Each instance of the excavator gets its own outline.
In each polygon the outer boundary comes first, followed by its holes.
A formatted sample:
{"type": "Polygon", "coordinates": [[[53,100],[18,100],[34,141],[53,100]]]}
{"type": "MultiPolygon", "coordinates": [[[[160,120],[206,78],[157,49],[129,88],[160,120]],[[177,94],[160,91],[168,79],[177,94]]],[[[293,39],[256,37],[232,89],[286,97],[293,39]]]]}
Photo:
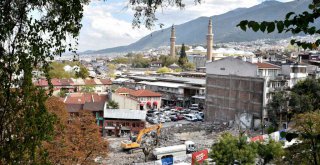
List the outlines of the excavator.
{"type": "Polygon", "coordinates": [[[139,134],[135,137],[130,137],[131,140],[127,140],[121,141],[121,147],[123,150],[127,150],[130,154],[131,153],[136,149],[140,149],[140,145],[143,137],[144,135],[149,133],[155,130],[156,130],[157,137],[161,136],[160,135],[160,131],[162,127],[162,124],[158,124],[147,128],[145,128],[139,131],[139,134]]]}

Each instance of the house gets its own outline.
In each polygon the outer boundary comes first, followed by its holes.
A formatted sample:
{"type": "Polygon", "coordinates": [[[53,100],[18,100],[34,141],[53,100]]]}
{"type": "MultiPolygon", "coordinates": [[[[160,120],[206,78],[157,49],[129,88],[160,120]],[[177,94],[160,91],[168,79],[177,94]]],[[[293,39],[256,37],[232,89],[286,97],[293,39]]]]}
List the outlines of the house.
{"type": "Polygon", "coordinates": [[[150,90],[141,89],[139,90],[134,90],[127,88],[124,87],[117,89],[113,95],[112,94],[112,99],[119,103],[119,107],[125,107],[131,109],[145,110],[146,109],[159,109],[161,105],[161,99],[162,95],[160,93],[154,92],[150,90]],[[121,97],[119,96],[125,96],[128,98],[121,97]]]}
{"type": "Polygon", "coordinates": [[[107,109],[105,106],[104,113],[104,117],[103,136],[109,136],[114,135],[119,136],[124,135],[128,135],[131,133],[137,133],[142,129],[144,129],[146,124],[145,120],[146,116],[146,111],[142,111],[123,109],[107,109]]]}
{"type": "Polygon", "coordinates": [[[87,110],[91,111],[96,119],[97,123],[97,125],[101,127],[102,129],[103,121],[103,112],[106,106],[106,103],[108,99],[107,95],[101,95],[94,93],[69,93],[64,99],[63,97],[63,102],[65,103],[67,111],[73,115],[77,115],[77,113],[81,110],[87,110]]]}
{"type": "Polygon", "coordinates": [[[163,96],[159,93],[158,93],[148,90],[140,89],[142,90],[137,90],[130,93],[130,96],[140,101],[140,110],[149,109],[159,109],[161,105],[161,96],[163,96]]]}

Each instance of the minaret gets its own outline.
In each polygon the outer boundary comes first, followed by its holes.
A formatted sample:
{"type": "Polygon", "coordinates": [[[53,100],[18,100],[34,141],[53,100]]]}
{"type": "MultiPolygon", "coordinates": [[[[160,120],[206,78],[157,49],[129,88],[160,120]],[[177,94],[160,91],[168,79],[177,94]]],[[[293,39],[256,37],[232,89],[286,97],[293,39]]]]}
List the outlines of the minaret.
{"type": "Polygon", "coordinates": [[[210,17],[209,22],[208,28],[207,41],[207,61],[212,61],[212,52],[213,40],[212,25],[212,20],[210,17]]]}
{"type": "Polygon", "coordinates": [[[175,33],[175,29],[173,24],[171,30],[170,45],[170,56],[174,57],[176,55],[175,52],[175,38],[176,40],[175,33]]]}

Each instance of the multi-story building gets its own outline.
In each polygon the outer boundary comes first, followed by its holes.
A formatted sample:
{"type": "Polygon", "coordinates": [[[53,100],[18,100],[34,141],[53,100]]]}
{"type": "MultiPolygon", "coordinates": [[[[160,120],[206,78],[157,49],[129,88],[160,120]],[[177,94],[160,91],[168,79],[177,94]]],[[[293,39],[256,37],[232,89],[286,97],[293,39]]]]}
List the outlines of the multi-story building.
{"type": "Polygon", "coordinates": [[[225,121],[235,120],[245,128],[251,128],[253,125],[253,121],[258,121],[254,123],[258,123],[261,121],[265,104],[264,99],[266,82],[265,79],[258,76],[258,69],[257,65],[232,57],[228,57],[211,62],[206,65],[207,70],[206,87],[206,97],[205,118],[208,121],[225,121]],[[244,119],[248,121],[243,121],[244,119]]]}

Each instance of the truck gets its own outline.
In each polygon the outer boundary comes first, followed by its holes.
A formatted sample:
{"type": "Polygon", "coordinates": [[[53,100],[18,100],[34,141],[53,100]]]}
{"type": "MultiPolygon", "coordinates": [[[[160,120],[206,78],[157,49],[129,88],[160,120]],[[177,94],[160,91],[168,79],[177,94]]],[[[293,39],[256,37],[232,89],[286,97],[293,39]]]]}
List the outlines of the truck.
{"type": "Polygon", "coordinates": [[[141,149],[140,146],[142,139],[143,135],[144,135],[153,131],[156,131],[157,135],[160,136],[160,131],[162,127],[162,125],[160,124],[152,126],[151,127],[145,128],[139,131],[139,133],[136,137],[134,136],[130,136],[130,140],[125,140],[121,141],[121,147],[122,149],[131,153],[133,152],[133,150],[141,149]]]}
{"type": "Polygon", "coordinates": [[[167,156],[170,155],[174,157],[179,157],[184,156],[190,153],[192,153],[196,151],[195,143],[191,141],[185,141],[185,144],[179,145],[169,146],[165,147],[155,148],[152,153],[153,153],[154,158],[158,160],[162,158],[163,156],[167,156]]]}

